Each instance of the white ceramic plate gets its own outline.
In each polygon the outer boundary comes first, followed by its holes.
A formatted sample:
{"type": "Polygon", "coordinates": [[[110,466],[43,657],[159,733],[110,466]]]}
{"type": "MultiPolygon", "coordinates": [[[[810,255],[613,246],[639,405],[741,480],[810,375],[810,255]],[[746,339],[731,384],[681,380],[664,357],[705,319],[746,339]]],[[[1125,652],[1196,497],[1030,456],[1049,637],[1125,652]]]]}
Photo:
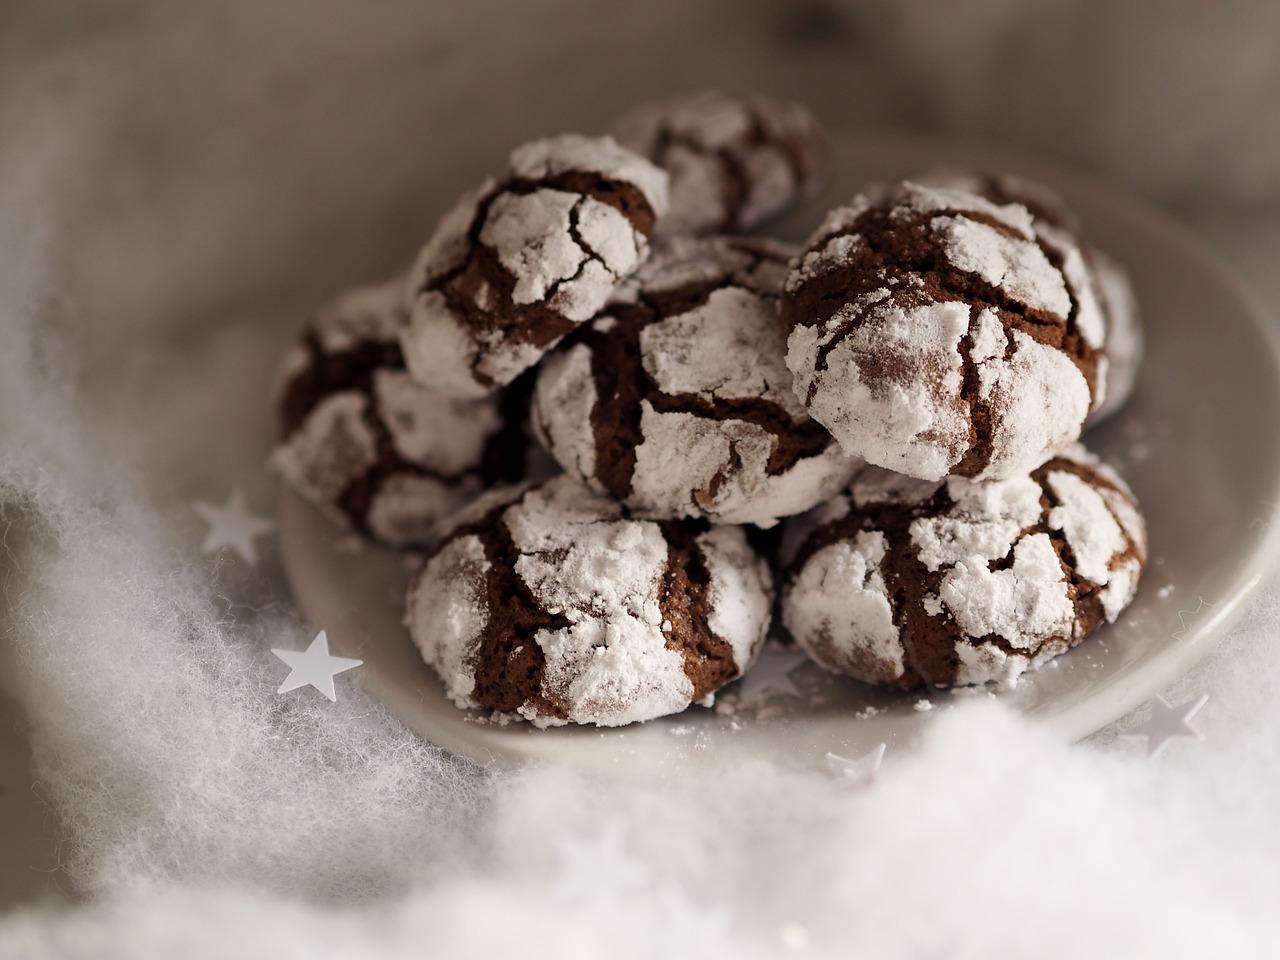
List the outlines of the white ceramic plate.
{"type": "Polygon", "coordinates": [[[1136,396],[1120,415],[1087,436],[1087,443],[1126,475],[1144,506],[1150,527],[1151,561],[1136,601],[1121,620],[1011,690],[937,692],[928,697],[886,693],[822,673],[805,662],[785,673],[789,660],[764,660],[745,691],[728,688],[717,709],[692,708],[681,715],[617,730],[575,729],[536,730],[525,724],[495,725],[453,708],[400,625],[406,558],[375,547],[356,547],[289,492],[282,494],[280,523],[286,567],[300,606],[317,627],[326,627],[336,652],[365,659],[358,679],[409,727],[444,748],[490,765],[542,759],[643,772],[764,758],[792,765],[822,764],[828,751],[853,758],[886,741],[891,751],[904,749],[936,713],[965,698],[992,692],[1065,739],[1080,738],[1113,721],[1171,683],[1201,655],[1263,574],[1280,541],[1280,525],[1272,524],[1280,491],[1280,358],[1268,324],[1227,272],[1189,234],[1149,208],[1096,183],[1008,150],[891,136],[849,134],[837,140],[838,179],[825,198],[777,232],[802,239],[827,207],[846,199],[868,180],[903,177],[941,165],[1011,172],[1041,180],[1059,191],[1080,216],[1087,237],[1130,268],[1145,319],[1149,348],[1136,396]]]}

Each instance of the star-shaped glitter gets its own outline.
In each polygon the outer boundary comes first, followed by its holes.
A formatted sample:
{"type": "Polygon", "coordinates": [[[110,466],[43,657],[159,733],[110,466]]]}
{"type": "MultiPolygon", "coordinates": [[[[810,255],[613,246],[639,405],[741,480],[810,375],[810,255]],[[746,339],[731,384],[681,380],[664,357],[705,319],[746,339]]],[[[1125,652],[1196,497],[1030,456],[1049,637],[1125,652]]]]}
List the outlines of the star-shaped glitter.
{"type": "Polygon", "coordinates": [[[193,508],[210,527],[201,548],[204,553],[213,553],[228,547],[235,551],[250,565],[256,564],[257,558],[254,539],[274,529],[272,522],[250,513],[241,490],[237,489],[231,493],[226,505],[220,506],[200,501],[193,502],[193,508]]]}
{"type": "Polygon", "coordinates": [[[1189,723],[1209,699],[1208,694],[1203,694],[1195,700],[1174,708],[1163,696],[1157,696],[1152,702],[1150,717],[1119,735],[1125,739],[1145,739],[1148,757],[1154,758],[1159,755],[1173,739],[1204,740],[1204,735],[1189,723]]]}
{"type": "Polygon", "coordinates": [[[861,784],[870,783],[878,772],[888,745],[882,742],[861,757],[851,760],[829,752],[825,756],[828,770],[833,777],[861,784]]]}
{"type": "Polygon", "coordinates": [[[739,695],[744,703],[762,700],[764,694],[798,696],[799,692],[791,678],[791,673],[808,658],[800,651],[770,642],[765,645],[756,661],[748,670],[739,684],[739,695]]]}
{"type": "Polygon", "coordinates": [[[322,629],[305,651],[272,648],[271,652],[290,666],[290,672],[276,693],[281,694],[309,684],[332,701],[336,702],[336,693],[333,679],[335,675],[361,665],[363,661],[358,659],[334,656],[329,653],[327,634],[322,629]]]}

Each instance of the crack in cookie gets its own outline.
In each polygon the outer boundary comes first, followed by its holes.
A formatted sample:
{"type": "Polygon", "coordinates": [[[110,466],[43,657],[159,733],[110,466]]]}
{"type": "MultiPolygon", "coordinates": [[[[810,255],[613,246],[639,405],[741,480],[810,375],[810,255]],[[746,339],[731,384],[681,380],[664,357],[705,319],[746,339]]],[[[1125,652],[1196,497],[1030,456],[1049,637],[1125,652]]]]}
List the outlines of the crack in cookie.
{"type": "Polygon", "coordinates": [[[489,399],[463,401],[437,395],[414,383],[407,375],[398,338],[406,319],[401,299],[402,279],[350,292],[317,313],[286,363],[279,399],[281,439],[271,459],[282,478],[335,522],[395,546],[429,546],[441,521],[489,485],[522,480],[530,465],[531,440],[525,428],[532,378],[489,399]]]}
{"type": "Polygon", "coordinates": [[[420,254],[411,279],[412,321],[403,338],[408,366],[414,376],[434,389],[460,396],[480,396],[511,381],[577,325],[593,316],[604,304],[614,286],[643,260],[656,220],[666,208],[666,175],[641,157],[606,139],[568,135],[525,144],[512,153],[508,176],[497,182],[489,181],[463,199],[444,216],[420,254]]]}
{"type": "Polygon", "coordinates": [[[928,480],[948,475],[996,479],[1028,469],[1079,435],[1085,417],[1101,396],[1101,326],[1082,257],[1066,235],[1035,227],[1024,207],[999,207],[976,195],[906,183],[876,190],[829,215],[789,273],[782,298],[782,317],[789,334],[787,361],[811,415],[826,426],[847,449],[881,466],[928,480]],[[972,356],[984,323],[989,326],[981,359],[972,356]]]}
{"type": "Polygon", "coordinates": [[[843,486],[856,466],[821,425],[810,419],[792,391],[776,309],[776,286],[791,250],[763,241],[723,238],[663,240],[646,266],[624,284],[600,318],[578,331],[541,367],[535,394],[535,419],[545,446],[564,468],[595,489],[610,494],[640,513],[660,519],[688,516],[765,524],[806,509],[843,486]]]}
{"type": "Polygon", "coordinates": [[[483,498],[428,558],[409,591],[407,622],[412,636],[458,706],[488,710],[504,718],[521,717],[540,727],[570,723],[616,726],[677,712],[694,702],[706,702],[716,689],[739,676],[754,658],[768,628],[773,593],[768,569],[739,528],[711,527],[701,521],[656,522],[635,519],[614,501],[589,493],[564,475],[534,487],[511,489],[483,498]]]}
{"type": "Polygon", "coordinates": [[[1146,531],[1131,493],[1111,471],[1077,445],[1021,477],[978,483],[954,477],[942,482],[914,481],[868,466],[855,479],[847,494],[788,524],[784,537],[785,570],[780,598],[784,624],[803,648],[825,669],[904,689],[1010,680],[1074,646],[1106,622],[1113,622],[1133,597],[1146,555],[1146,531]]]}
{"type": "Polygon", "coordinates": [[[702,93],[641,105],[620,119],[614,128],[619,140],[667,171],[671,178],[671,209],[658,225],[658,232],[667,236],[738,232],[751,229],[819,191],[825,183],[830,166],[827,142],[815,120],[802,105],[760,97],[736,98],[712,92],[702,93]]]}

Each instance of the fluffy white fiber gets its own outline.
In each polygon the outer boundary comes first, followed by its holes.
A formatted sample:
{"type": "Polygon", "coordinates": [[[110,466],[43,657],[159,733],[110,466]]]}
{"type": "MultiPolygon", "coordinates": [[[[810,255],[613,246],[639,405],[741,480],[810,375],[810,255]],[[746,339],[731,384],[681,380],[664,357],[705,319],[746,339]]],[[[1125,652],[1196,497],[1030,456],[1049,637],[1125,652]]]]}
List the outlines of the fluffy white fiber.
{"type": "MultiPolygon", "coordinates": [[[[309,304],[342,283],[390,272],[420,237],[428,213],[388,214],[474,178],[406,117],[447,132],[463,122],[463,95],[479,83],[511,91],[509,116],[474,116],[479,144],[499,150],[565,110],[566,99],[528,94],[520,82],[548,54],[518,46],[531,32],[514,23],[503,41],[524,52],[509,59],[462,57],[487,35],[470,20],[437,20],[434,34],[409,29],[418,14],[395,7],[381,27],[343,22],[337,8],[207,15],[135,4],[102,6],[69,41],[64,24],[32,14],[26,38],[51,50],[20,71],[5,59],[0,161],[0,494],[8,527],[1,678],[31,719],[37,775],[66,836],[61,858],[83,904],[25,908],[0,918],[0,958],[181,958],[830,956],[905,957],[1264,957],[1280,939],[1280,685],[1280,599],[1260,600],[1217,657],[1170,696],[1213,695],[1198,717],[1206,742],[1176,743],[1154,763],[1110,732],[1074,748],[1055,743],[997,706],[979,700],[937,715],[918,753],[892,755],[870,788],[753,765],[726,776],[640,786],[543,768],[494,778],[446,757],[402,729],[342,676],[336,706],[316,696],[276,697],[282,669],[266,648],[306,643],[270,547],[260,568],[203,558],[191,498],[218,499],[240,485],[260,511],[270,502],[262,465],[272,429],[263,414],[275,357],[309,304]],[[144,26],[164,42],[138,44],[127,37],[144,26]]],[[[581,85],[606,61],[626,75],[583,109],[640,93],[643,44],[662,38],[647,2],[616,29],[635,49],[565,19],[565,50],[600,53],[594,67],[560,55],[552,82],[581,85]]],[[[721,67],[765,62],[821,79],[833,61],[769,58],[744,27],[724,37],[721,67]]],[[[672,56],[671,84],[707,82],[694,44],[672,56]]],[[[705,30],[744,9],[709,4],[705,30]]]]}

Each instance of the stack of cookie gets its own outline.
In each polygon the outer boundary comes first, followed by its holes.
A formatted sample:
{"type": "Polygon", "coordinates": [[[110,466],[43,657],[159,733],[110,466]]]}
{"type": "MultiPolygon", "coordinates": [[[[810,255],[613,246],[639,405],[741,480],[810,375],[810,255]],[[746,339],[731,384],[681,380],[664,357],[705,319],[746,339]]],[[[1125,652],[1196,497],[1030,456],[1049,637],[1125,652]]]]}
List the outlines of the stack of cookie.
{"type": "Polygon", "coordinates": [[[272,458],[283,478],[333,520],[390,545],[426,552],[408,596],[406,624],[455,704],[546,726],[573,723],[619,726],[702,704],[752,665],[777,610],[789,636],[826,670],[904,689],[1013,679],[1077,643],[1131,601],[1145,557],[1144,523],[1124,482],[1076,443],[1085,425],[1116,411],[1131,389],[1141,350],[1137,311],[1122,270],[1080,241],[1070,215],[1047,190],[1009,178],[949,174],[872,187],[831,213],[802,250],[742,233],[815,194],[823,183],[829,158],[820,129],[801,106],[705,94],[641,107],[619,123],[613,137],[560,136],[518,147],[504,175],[481,184],[443,217],[406,278],[348,294],[318,313],[284,367],[283,439],[272,458]]]}

